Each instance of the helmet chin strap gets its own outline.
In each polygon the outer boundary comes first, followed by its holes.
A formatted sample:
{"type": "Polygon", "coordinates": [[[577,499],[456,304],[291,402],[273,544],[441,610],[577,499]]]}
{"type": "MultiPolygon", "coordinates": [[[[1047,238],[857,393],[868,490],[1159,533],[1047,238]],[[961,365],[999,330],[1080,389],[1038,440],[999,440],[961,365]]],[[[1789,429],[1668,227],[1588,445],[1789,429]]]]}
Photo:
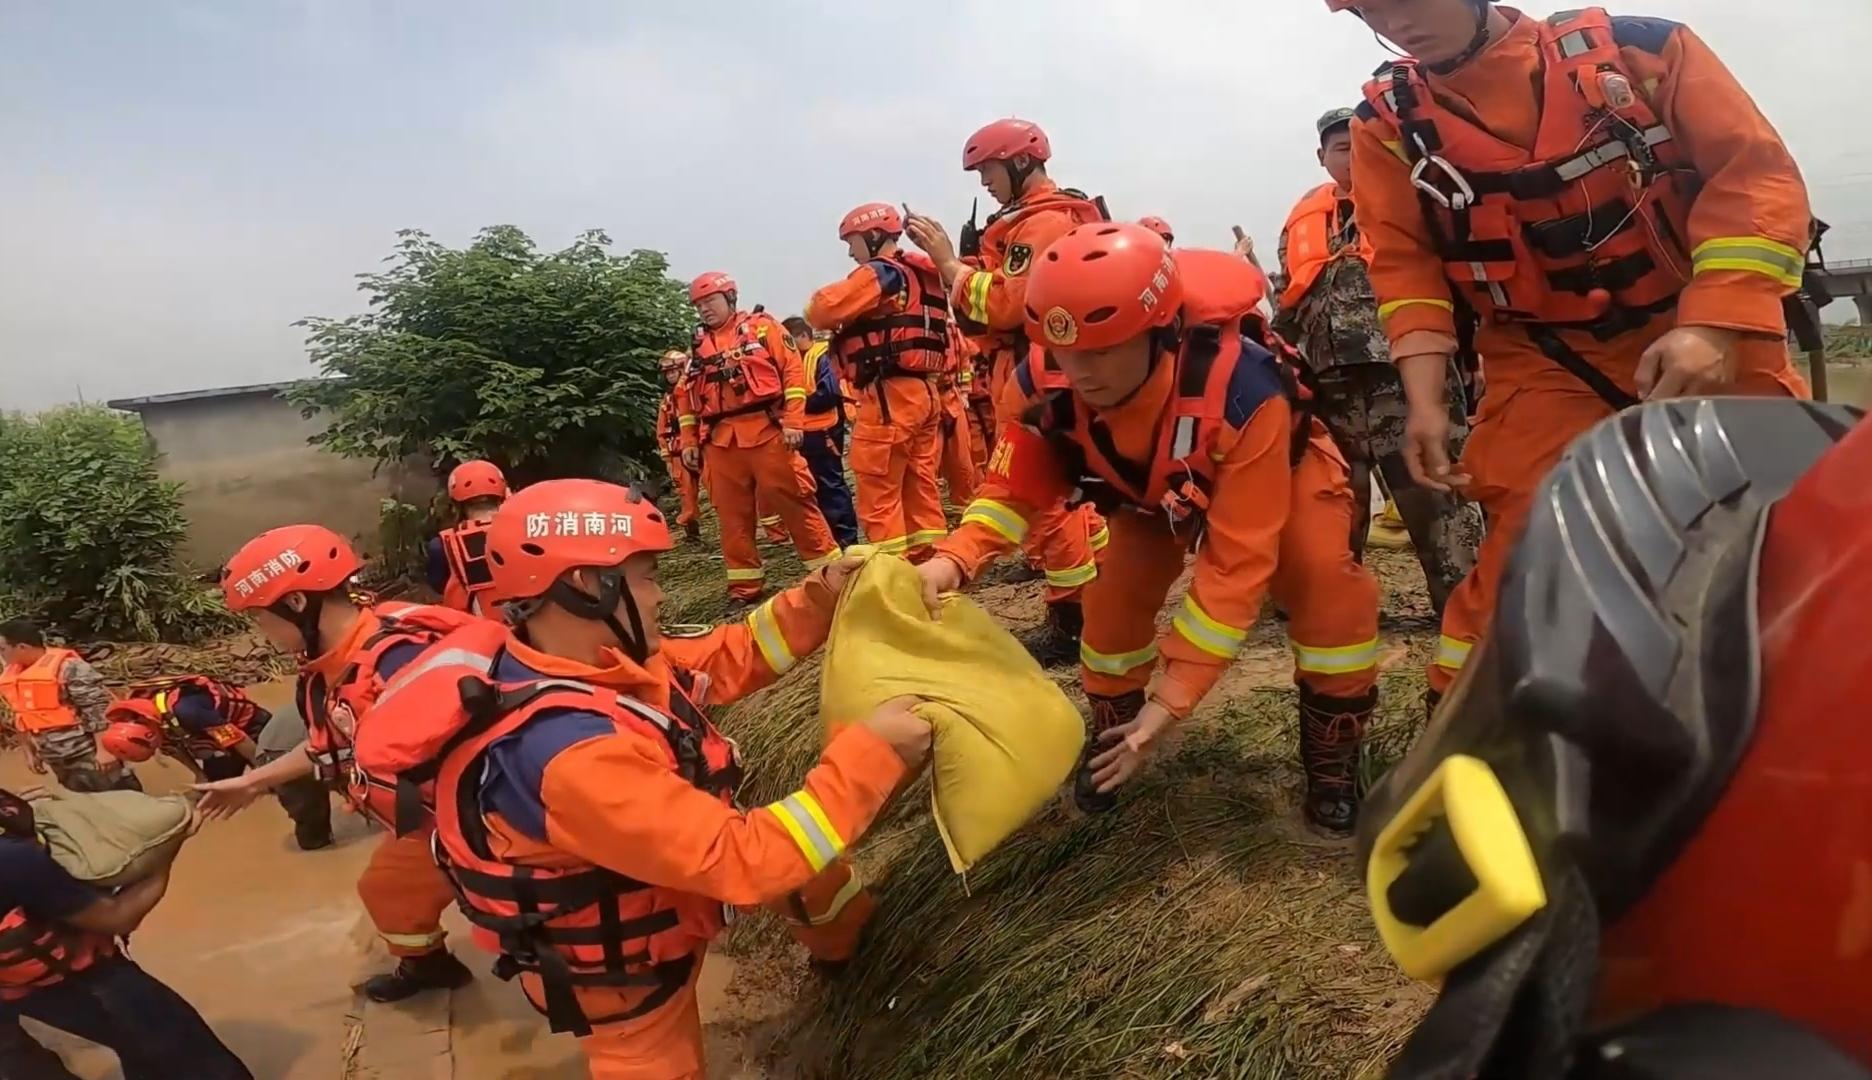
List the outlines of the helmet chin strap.
{"type": "MultiPolygon", "coordinates": [[[[1028,179],[1038,167],[1039,163],[1034,161],[1031,157],[1027,157],[1027,165],[1016,165],[1016,158],[1005,159],[1004,163],[1011,182],[1013,199],[1017,200],[1025,194],[1028,179]]],[[[1026,155],[1017,155],[1018,158],[1026,155]]]]}
{"type": "Polygon", "coordinates": [[[1490,40],[1489,21],[1491,0],[1473,0],[1476,11],[1476,26],[1474,35],[1465,50],[1454,58],[1440,63],[1426,66],[1435,74],[1444,75],[1450,74],[1477,56],[1488,44],[1490,40]]]}
{"type": "Polygon", "coordinates": [[[863,234],[864,242],[868,257],[874,259],[878,257],[879,252],[887,241],[884,233],[880,230],[869,230],[863,234]]]}
{"type": "Polygon", "coordinates": [[[558,605],[574,616],[604,624],[631,659],[640,665],[647,661],[648,653],[641,613],[632,596],[624,589],[621,569],[594,570],[598,585],[597,595],[588,593],[572,584],[569,575],[563,576],[552,585],[544,595],[545,599],[558,605]],[[621,601],[630,624],[628,630],[617,618],[616,611],[621,601]]]}
{"type": "Polygon", "coordinates": [[[304,648],[304,655],[310,660],[323,654],[320,626],[320,618],[325,598],[324,593],[302,593],[306,600],[304,608],[294,611],[283,598],[266,609],[293,625],[301,635],[304,648]]]}

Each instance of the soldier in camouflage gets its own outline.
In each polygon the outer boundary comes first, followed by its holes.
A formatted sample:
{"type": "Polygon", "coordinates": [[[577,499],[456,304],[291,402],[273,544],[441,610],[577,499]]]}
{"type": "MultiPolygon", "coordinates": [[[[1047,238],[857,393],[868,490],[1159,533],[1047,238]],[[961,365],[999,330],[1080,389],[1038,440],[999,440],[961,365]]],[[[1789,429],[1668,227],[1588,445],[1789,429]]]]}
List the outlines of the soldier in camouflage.
{"type": "MultiPolygon", "coordinates": [[[[1319,394],[1318,413],[1349,460],[1353,493],[1363,511],[1354,518],[1353,551],[1362,559],[1369,521],[1370,475],[1375,467],[1405,523],[1425,574],[1429,594],[1439,617],[1448,594],[1473,566],[1484,526],[1478,505],[1420,487],[1412,482],[1402,456],[1402,438],[1407,408],[1403,389],[1391,359],[1367,269],[1367,255],[1351,210],[1350,109],[1335,109],[1318,120],[1319,159],[1333,180],[1309,193],[1295,209],[1281,235],[1278,330],[1301,349],[1311,367],[1319,394]]],[[[1451,403],[1452,458],[1459,454],[1467,434],[1467,403],[1475,397],[1465,373],[1452,361],[1448,399],[1451,403]]]]}
{"type": "Polygon", "coordinates": [[[0,723],[21,735],[29,765],[35,773],[49,770],[60,784],[74,792],[94,792],[116,789],[141,790],[136,776],[124,762],[100,757],[96,736],[111,725],[105,714],[113,699],[99,672],[70,649],[47,649],[42,631],[29,620],[12,620],[0,625],[0,660],[5,664],[0,683],[0,723]],[[62,714],[68,722],[36,727],[18,713],[30,701],[24,697],[21,680],[30,677],[29,670],[42,659],[56,671],[57,703],[44,702],[38,712],[62,714]]]}

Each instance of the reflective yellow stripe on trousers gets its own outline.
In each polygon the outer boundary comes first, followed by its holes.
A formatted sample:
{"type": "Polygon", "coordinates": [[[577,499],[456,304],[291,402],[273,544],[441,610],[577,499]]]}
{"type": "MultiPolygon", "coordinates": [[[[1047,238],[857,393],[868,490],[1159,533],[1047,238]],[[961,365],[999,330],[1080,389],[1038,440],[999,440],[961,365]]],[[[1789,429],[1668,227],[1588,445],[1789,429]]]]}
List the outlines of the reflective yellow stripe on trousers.
{"type": "Polygon", "coordinates": [[[1080,650],[1081,663],[1088,670],[1105,675],[1122,676],[1141,666],[1152,663],[1157,659],[1158,649],[1154,643],[1141,649],[1119,654],[1107,654],[1096,651],[1082,640],[1080,650]]]}
{"type": "Polygon", "coordinates": [[[1366,642],[1354,645],[1338,647],[1314,647],[1304,645],[1297,641],[1291,642],[1297,668],[1303,672],[1323,675],[1352,673],[1376,667],[1379,640],[1375,637],[1366,642]]]}
{"type": "Polygon", "coordinates": [[[1440,637],[1438,647],[1433,661],[1435,665],[1454,671],[1463,667],[1473,647],[1471,643],[1445,635],[1440,637]]]}

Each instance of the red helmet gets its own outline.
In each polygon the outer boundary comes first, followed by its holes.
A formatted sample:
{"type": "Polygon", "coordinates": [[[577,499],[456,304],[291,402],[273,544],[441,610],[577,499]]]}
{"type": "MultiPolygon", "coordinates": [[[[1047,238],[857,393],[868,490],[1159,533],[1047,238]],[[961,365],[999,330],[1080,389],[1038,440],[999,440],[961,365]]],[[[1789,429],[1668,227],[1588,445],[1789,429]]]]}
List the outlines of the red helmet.
{"type": "Polygon", "coordinates": [[[673,547],[667,523],[653,503],[633,489],[595,480],[567,479],[538,482],[523,489],[502,505],[487,533],[492,575],[491,598],[497,601],[526,600],[543,596],[567,571],[585,567],[613,568],[640,552],[662,553],[673,547]]]}
{"type": "Polygon", "coordinates": [[[226,605],[234,611],[271,607],[292,592],[323,593],[342,587],[363,565],[347,541],[331,529],[316,525],[291,525],[270,530],[249,541],[230,557],[223,569],[221,581],[226,605]]]}
{"type": "Polygon", "coordinates": [[[1019,155],[1026,155],[1041,163],[1050,159],[1050,143],[1045,133],[1036,125],[1031,122],[1014,118],[1008,118],[991,123],[973,134],[966,143],[963,158],[963,167],[965,171],[978,169],[984,162],[1010,159],[1019,155]]]}
{"type": "Polygon", "coordinates": [[[850,235],[874,231],[879,231],[891,236],[902,235],[903,223],[899,210],[891,204],[879,202],[863,204],[846,214],[839,225],[839,238],[844,239],[850,235]]]}
{"type": "Polygon", "coordinates": [[[1358,0],[1326,0],[1326,6],[1330,12],[1353,11],[1357,11],[1357,4],[1358,0]]]}
{"type": "Polygon", "coordinates": [[[734,279],[725,273],[719,272],[707,272],[695,278],[689,285],[689,299],[692,304],[697,304],[710,295],[725,294],[732,305],[739,290],[734,279]]]}
{"type": "Polygon", "coordinates": [[[96,739],[102,750],[121,761],[137,763],[151,760],[161,745],[161,738],[157,731],[141,723],[131,722],[112,722],[96,739]]]}
{"type": "Polygon", "coordinates": [[[1161,236],[1140,224],[1100,222],[1078,226],[1048,247],[1031,271],[1026,296],[1026,319],[1029,338],[1058,348],[1093,349],[1110,347],[1173,321],[1183,303],[1184,289],[1174,256],[1161,236]]]}
{"type": "Polygon", "coordinates": [[[491,462],[483,460],[474,460],[462,463],[454,468],[449,475],[447,484],[450,500],[459,503],[484,497],[507,498],[509,490],[503,474],[500,469],[491,462]]]}
{"type": "Polygon", "coordinates": [[[1174,242],[1174,233],[1168,222],[1162,217],[1151,215],[1139,219],[1138,224],[1143,226],[1158,234],[1167,244],[1174,242]]]}

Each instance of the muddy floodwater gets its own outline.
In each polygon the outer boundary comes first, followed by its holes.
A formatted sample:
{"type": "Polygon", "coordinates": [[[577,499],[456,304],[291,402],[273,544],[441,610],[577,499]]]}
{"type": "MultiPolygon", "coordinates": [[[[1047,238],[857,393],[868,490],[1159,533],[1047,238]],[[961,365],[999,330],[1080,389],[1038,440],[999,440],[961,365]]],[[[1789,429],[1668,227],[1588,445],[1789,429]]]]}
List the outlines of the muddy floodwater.
{"type": "MultiPolygon", "coordinates": [[[[230,821],[209,823],[179,855],[169,892],[130,942],[136,961],[191,1000],[259,1080],[554,1080],[587,1076],[571,1037],[551,1036],[516,988],[487,974],[493,958],[472,945],[458,913],[449,912],[450,944],[479,977],[466,989],[392,1005],[369,1004],[353,987],[392,963],[372,932],[354,892],[355,882],[380,834],[349,813],[334,814],[338,843],[318,852],[300,852],[293,842],[291,824],[275,801],[265,798],[230,821]]],[[[111,1053],[34,1028],[86,1080],[120,1077],[111,1053]]],[[[155,794],[184,789],[190,778],[178,765],[164,761],[137,766],[145,786],[155,794]]],[[[702,1004],[705,1020],[719,1008],[733,965],[713,957],[702,978],[702,1004]]],[[[29,773],[18,752],[0,753],[0,785],[14,791],[46,781],[29,773]]],[[[284,699],[285,687],[263,685],[249,691],[268,704],[284,699]]],[[[713,1077],[746,1076],[730,1059],[711,1063],[713,1077]]]]}

